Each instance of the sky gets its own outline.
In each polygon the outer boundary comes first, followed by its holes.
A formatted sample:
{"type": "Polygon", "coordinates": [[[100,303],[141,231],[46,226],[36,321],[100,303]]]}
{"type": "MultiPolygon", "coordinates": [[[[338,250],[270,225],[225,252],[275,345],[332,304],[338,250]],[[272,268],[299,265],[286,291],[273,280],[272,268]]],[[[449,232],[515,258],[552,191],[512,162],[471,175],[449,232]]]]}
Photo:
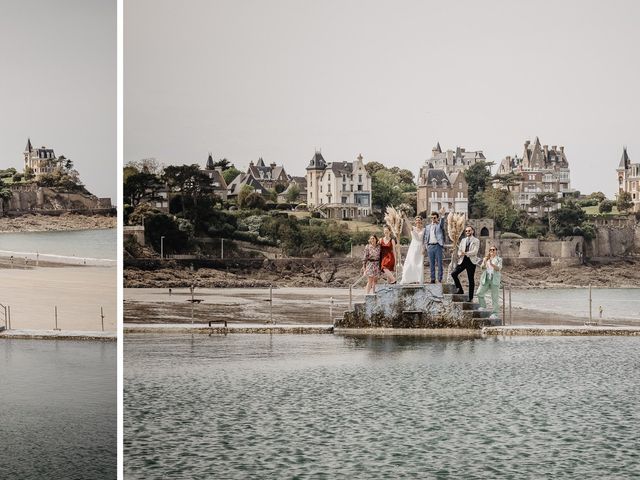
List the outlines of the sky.
{"type": "Polygon", "coordinates": [[[116,0],[0,0],[0,169],[14,167],[21,172],[24,167],[23,153],[29,137],[34,147],[46,146],[54,149],[55,153],[71,159],[89,191],[100,197],[111,197],[116,204],[117,155],[116,140],[116,60],[117,56],[116,33],[116,0]]]}
{"type": "Polygon", "coordinates": [[[443,149],[481,150],[497,165],[505,155],[522,155],[524,142],[539,137],[542,144],[564,146],[571,170],[571,186],[585,193],[601,191],[612,197],[617,187],[616,170],[625,144],[633,162],[640,161],[640,54],[640,2],[629,1],[443,1],[243,0],[129,0],[125,1],[124,47],[124,162],[152,157],[164,164],[204,163],[210,151],[215,159],[227,158],[242,170],[258,158],[284,165],[288,174],[301,176],[317,148],[327,161],[352,161],[361,152],[365,160],[411,169],[416,175],[438,141],[443,149]]]}

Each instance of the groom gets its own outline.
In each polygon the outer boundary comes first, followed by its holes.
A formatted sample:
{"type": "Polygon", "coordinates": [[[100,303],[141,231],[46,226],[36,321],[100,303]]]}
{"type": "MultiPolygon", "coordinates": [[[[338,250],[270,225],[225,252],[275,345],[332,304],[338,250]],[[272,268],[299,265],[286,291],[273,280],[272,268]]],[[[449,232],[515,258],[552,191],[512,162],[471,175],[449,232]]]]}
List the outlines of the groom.
{"type": "Polygon", "coordinates": [[[468,224],[465,228],[465,236],[461,241],[458,248],[458,264],[451,275],[457,289],[456,294],[464,294],[458,275],[466,269],[469,286],[468,299],[470,303],[473,300],[474,292],[474,278],[476,266],[478,259],[477,255],[479,250],[480,243],[479,239],[475,236],[475,229],[468,224]]]}
{"type": "Polygon", "coordinates": [[[442,283],[443,273],[443,253],[445,237],[444,228],[445,223],[444,208],[440,210],[442,217],[436,212],[431,212],[431,223],[425,227],[423,241],[424,247],[428,255],[430,266],[430,283],[435,283],[435,269],[437,263],[438,271],[438,282],[442,283]]]}

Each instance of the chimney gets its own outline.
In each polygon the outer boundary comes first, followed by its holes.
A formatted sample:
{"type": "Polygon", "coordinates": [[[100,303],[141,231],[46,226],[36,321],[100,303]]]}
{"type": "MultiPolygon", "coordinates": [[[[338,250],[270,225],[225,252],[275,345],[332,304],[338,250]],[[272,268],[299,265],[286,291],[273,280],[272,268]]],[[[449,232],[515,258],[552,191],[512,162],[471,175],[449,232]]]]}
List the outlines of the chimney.
{"type": "Polygon", "coordinates": [[[274,169],[276,167],[276,163],[274,162],[273,161],[270,165],[271,169],[274,169]]]}
{"type": "Polygon", "coordinates": [[[552,146],[552,150],[555,150],[553,151],[557,150],[557,146],[552,146]]]}
{"type": "Polygon", "coordinates": [[[528,139],[526,142],[525,140],[524,146],[527,147],[530,145],[530,141],[528,139]]]}
{"type": "Polygon", "coordinates": [[[560,146],[560,152],[563,153],[564,153],[564,146],[560,146]]]}

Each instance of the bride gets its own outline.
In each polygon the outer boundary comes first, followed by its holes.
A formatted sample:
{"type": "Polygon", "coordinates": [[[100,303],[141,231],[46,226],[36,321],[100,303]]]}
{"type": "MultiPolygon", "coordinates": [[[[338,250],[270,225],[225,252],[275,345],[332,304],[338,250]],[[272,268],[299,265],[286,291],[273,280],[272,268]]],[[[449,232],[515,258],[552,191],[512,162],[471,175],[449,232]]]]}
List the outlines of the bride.
{"type": "Polygon", "coordinates": [[[423,253],[424,247],[423,242],[424,230],[422,217],[416,216],[414,225],[411,230],[411,241],[403,267],[402,278],[399,284],[423,283],[423,277],[424,257],[423,253]]]}

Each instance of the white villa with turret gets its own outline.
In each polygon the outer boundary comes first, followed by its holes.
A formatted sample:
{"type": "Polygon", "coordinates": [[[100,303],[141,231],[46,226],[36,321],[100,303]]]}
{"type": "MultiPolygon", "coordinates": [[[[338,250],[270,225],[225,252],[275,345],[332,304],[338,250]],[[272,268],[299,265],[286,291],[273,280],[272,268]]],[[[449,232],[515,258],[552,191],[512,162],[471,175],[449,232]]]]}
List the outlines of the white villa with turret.
{"type": "Polygon", "coordinates": [[[63,164],[66,159],[64,156],[56,157],[53,149],[43,146],[39,148],[34,148],[29,138],[23,153],[25,174],[30,170],[34,174],[36,179],[40,178],[42,175],[52,173],[63,164]]]}
{"type": "Polygon", "coordinates": [[[358,155],[354,162],[326,162],[320,151],[317,150],[306,169],[307,191],[307,202],[309,209],[320,211],[326,218],[343,219],[355,219],[365,217],[372,213],[371,194],[371,177],[365,168],[362,155],[358,155]]]}

